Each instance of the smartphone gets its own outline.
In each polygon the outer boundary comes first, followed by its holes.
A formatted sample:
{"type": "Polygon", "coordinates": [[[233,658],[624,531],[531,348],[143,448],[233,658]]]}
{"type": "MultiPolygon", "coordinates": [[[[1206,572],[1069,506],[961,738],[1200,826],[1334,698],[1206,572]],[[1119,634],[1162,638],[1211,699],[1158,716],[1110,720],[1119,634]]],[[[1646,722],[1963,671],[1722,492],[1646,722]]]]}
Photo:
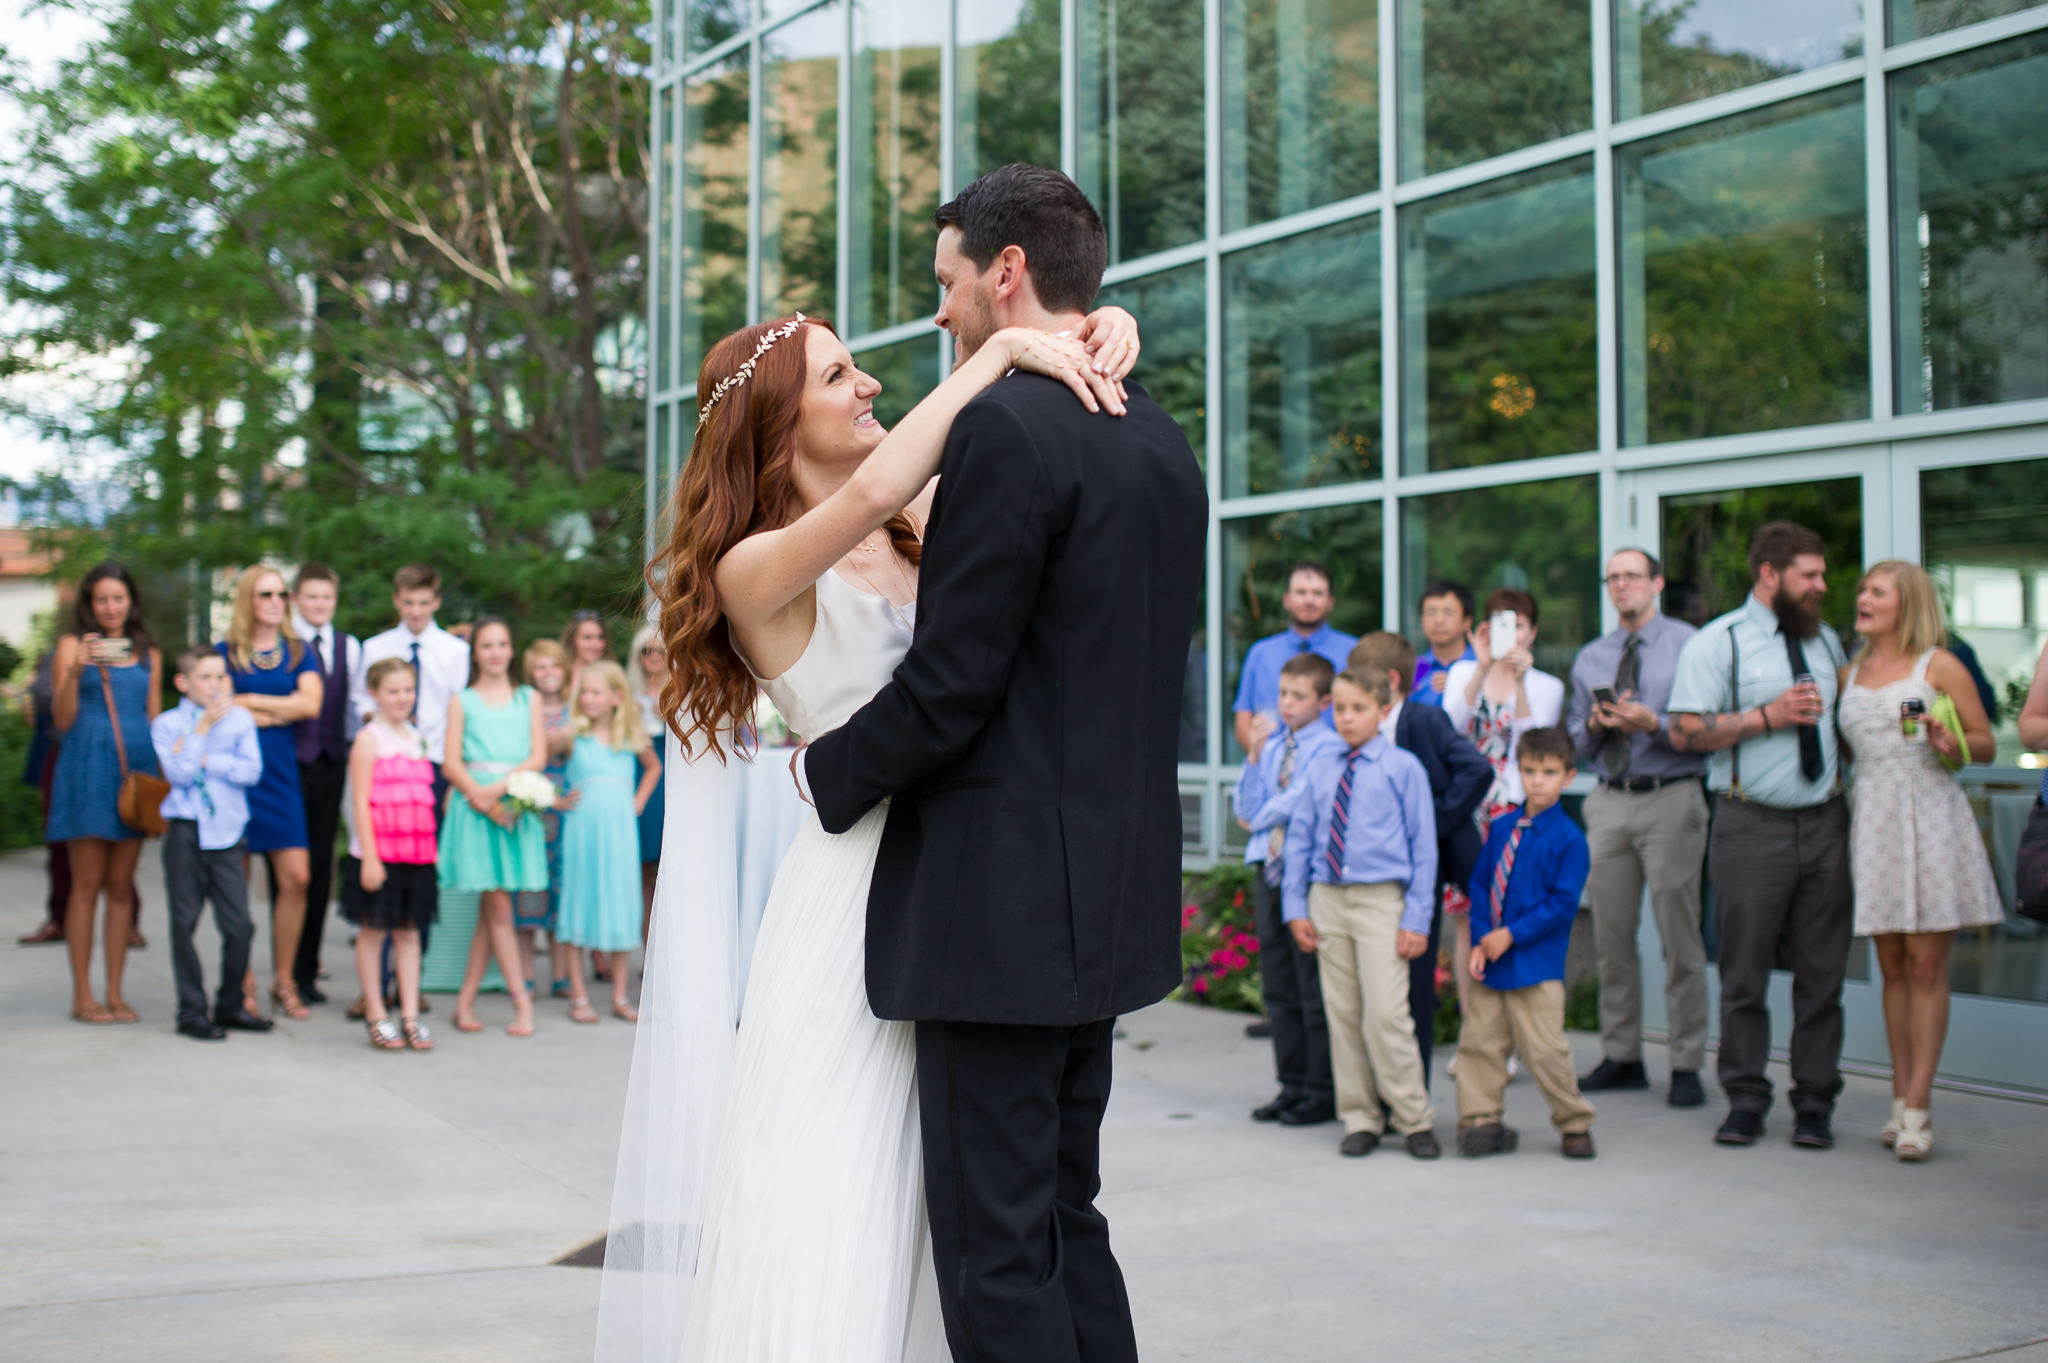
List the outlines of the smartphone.
{"type": "Polygon", "coordinates": [[[1489,653],[1492,658],[1499,659],[1515,649],[1518,642],[1518,624],[1517,613],[1511,609],[1493,613],[1489,621],[1489,653]]]}
{"type": "Polygon", "coordinates": [[[1612,686],[1597,686],[1592,689],[1591,695],[1596,706],[1611,706],[1618,703],[1618,695],[1612,686]]]}

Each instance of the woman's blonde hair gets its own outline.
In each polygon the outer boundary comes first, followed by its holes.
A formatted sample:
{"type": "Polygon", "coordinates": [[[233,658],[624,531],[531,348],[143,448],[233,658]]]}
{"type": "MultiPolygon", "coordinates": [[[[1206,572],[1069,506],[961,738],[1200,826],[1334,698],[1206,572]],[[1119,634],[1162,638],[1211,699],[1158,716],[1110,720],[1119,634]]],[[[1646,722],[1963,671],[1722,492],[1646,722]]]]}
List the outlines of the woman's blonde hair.
{"type": "Polygon", "coordinates": [[[527,684],[537,687],[533,676],[536,660],[551,659],[562,669],[566,686],[571,670],[569,663],[569,651],[560,643],[550,638],[541,638],[529,645],[522,656],[522,674],[527,684]]]}
{"type": "Polygon", "coordinates": [[[647,693],[649,677],[642,663],[643,651],[650,646],[661,648],[663,643],[660,631],[652,624],[638,630],[632,639],[626,670],[628,684],[635,699],[647,693]]]}
{"type": "MultiPolygon", "coordinates": [[[[282,570],[260,562],[248,567],[241,573],[234,592],[227,636],[231,662],[236,670],[247,672],[253,669],[255,621],[254,604],[257,585],[265,575],[276,575],[281,587],[287,584],[282,570]]],[[[287,605],[286,617],[278,626],[280,640],[284,643],[289,667],[296,670],[304,654],[304,646],[292,628],[287,605]]]]}
{"type": "Polygon", "coordinates": [[[635,697],[628,692],[626,674],[617,663],[608,659],[584,664],[577,678],[577,695],[571,698],[574,732],[579,735],[591,734],[615,750],[646,751],[652,747],[641,718],[640,707],[635,697]],[[591,718],[581,709],[580,693],[583,686],[593,680],[601,681],[609,687],[618,701],[607,734],[596,734],[591,718]]]}
{"type": "Polygon", "coordinates": [[[1884,574],[1890,577],[1898,600],[1897,647],[1907,657],[1916,657],[1927,650],[1947,647],[1947,630],[1938,591],[1932,578],[1921,565],[1899,560],[1888,560],[1872,565],[1859,581],[1859,589],[1875,575],[1884,574]]]}

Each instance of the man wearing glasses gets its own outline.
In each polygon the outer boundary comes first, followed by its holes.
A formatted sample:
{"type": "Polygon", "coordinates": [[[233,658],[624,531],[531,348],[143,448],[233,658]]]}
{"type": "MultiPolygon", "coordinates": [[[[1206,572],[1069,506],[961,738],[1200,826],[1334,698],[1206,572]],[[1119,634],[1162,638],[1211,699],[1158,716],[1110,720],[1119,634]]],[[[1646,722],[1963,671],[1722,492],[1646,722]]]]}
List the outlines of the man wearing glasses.
{"type": "Polygon", "coordinates": [[[1707,804],[1701,781],[1702,758],[1671,746],[1666,716],[1679,654],[1698,630],[1658,611],[1665,583],[1657,560],[1642,549],[1624,548],[1609,559],[1604,582],[1621,627],[1582,648],[1572,668],[1568,725],[1584,767],[1600,779],[1583,807],[1592,860],[1587,890],[1594,921],[1604,1059],[1579,1082],[1585,1092],[1649,1087],[1641,1055],[1641,969],[1636,946],[1640,903],[1646,883],[1664,950],[1671,1078],[1667,1102],[1674,1107],[1700,1107],[1705,1097],[1699,1077],[1707,1035],[1707,998],[1699,884],[1708,829],[1707,804]]]}

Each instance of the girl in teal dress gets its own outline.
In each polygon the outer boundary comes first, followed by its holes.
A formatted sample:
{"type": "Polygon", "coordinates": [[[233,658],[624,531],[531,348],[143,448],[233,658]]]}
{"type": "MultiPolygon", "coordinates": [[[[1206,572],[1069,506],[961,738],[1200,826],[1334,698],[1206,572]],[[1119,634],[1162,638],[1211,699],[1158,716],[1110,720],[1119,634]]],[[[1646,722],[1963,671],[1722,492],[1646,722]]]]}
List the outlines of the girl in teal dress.
{"type": "Polygon", "coordinates": [[[585,992],[582,950],[596,952],[608,968],[614,1015],[629,1022],[638,1019],[627,993],[631,951],[642,943],[637,817],[646,809],[662,773],[621,667],[604,660],[586,665],[577,675],[575,703],[576,740],[565,772],[575,803],[563,819],[562,846],[563,877],[556,931],[570,947],[571,1021],[597,1022],[585,992]]]}
{"type": "Polygon", "coordinates": [[[506,801],[507,779],[517,771],[541,771],[547,762],[541,710],[530,688],[515,685],[509,675],[515,653],[510,628],[503,620],[488,618],[477,622],[471,640],[471,684],[451,701],[444,772],[451,789],[439,841],[438,876],[441,888],[480,893],[479,910],[465,974],[456,1005],[454,1026],[465,1033],[482,1030],[473,1008],[491,956],[495,954],[515,1010],[507,1034],[530,1037],[534,1028],[530,995],[523,982],[510,897],[520,891],[546,891],[548,882],[544,833],[538,818],[506,801]]]}

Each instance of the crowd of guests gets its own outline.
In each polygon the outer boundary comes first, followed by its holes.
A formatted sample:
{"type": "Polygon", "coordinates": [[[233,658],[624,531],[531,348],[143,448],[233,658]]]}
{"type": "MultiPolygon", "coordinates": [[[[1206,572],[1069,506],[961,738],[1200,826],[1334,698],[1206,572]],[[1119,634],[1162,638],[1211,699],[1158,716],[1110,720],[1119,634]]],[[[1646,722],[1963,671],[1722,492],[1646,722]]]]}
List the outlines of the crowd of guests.
{"type": "Polygon", "coordinates": [[[63,941],[69,954],[73,1019],[95,1026],[139,1021],[123,987],[127,951],[141,945],[135,877],[146,836],[161,833],[178,1033],[204,1041],[272,1029],[274,1013],[302,1020],[327,1000],[321,951],[331,902],[351,925],[360,996],[347,1010],[379,1050],[432,1049],[421,992],[422,964],[449,895],[475,896],[478,910],[452,1018],[458,1031],[481,1031],[475,1002],[495,958],[512,1005],[511,1036],[532,1035],[536,964],[574,1022],[595,1024],[586,960],[620,1020],[637,1019],[628,994],[629,955],[644,939],[661,839],[661,764],[652,739],[668,658],[652,629],[641,629],[622,668],[598,612],[576,611],[560,637],[519,641],[510,622],[492,616],[443,629],[439,572],[415,563],[391,579],[393,627],[364,641],[335,627],[344,584],[329,566],[308,562],[291,575],[259,562],[239,575],[223,640],[168,652],[151,634],[133,575],[110,561],[84,574],[58,642],[39,663],[32,691],[38,735],[26,777],[43,792],[50,872],[50,920],[22,944],[63,941]],[[252,962],[251,866],[258,858],[268,870],[271,957],[266,986],[252,962]],[[210,999],[192,935],[210,904],[222,944],[220,975],[210,999]],[[102,945],[103,989],[91,987],[96,925],[102,945]],[[546,777],[547,797],[519,781],[522,772],[546,777]]]}
{"type": "MultiPolygon", "coordinates": [[[[1456,1058],[1458,1152],[1475,1157],[1515,1150],[1520,1136],[1502,1122],[1504,1087],[1524,1065],[1545,1095],[1564,1156],[1593,1157],[1591,1093],[1646,1089],[1637,932],[1646,891],[1665,954],[1670,1106],[1702,1107],[1709,1017],[1701,885],[1710,882],[1721,995],[1716,1079],[1729,1106],[1713,1139],[1729,1147],[1755,1144],[1771,1107],[1769,985],[1782,948],[1792,971],[1791,1142],[1831,1148],[1843,1036],[1842,989],[1855,936],[1873,939],[1892,1060],[1894,1103],[1880,1137],[1904,1161],[1932,1154],[1931,1097],[1949,1012],[1948,958],[1956,932],[2004,918],[1984,843],[1954,770],[1993,757],[1992,719],[1972,671],[1950,650],[1935,584],[1919,565],[1889,560],[1866,570],[1857,590],[1852,648],[1821,618],[1828,563],[1818,534],[1780,521],[1755,531],[1743,605],[1697,629],[1658,610],[1666,584],[1655,556],[1631,547],[1611,556],[1603,580],[1620,626],[1580,649],[1567,679],[1534,666],[1539,605],[1528,591],[1504,586],[1478,606],[1466,585],[1433,581],[1418,602],[1425,649],[1389,632],[1356,639],[1332,628],[1331,573],[1314,561],[1293,565],[1283,601],[1289,627],[1248,650],[1234,707],[1234,731],[1247,756],[1233,805],[1249,836],[1264,996],[1280,1091],[1251,1116],[1296,1127],[1342,1121],[1341,1154],[1366,1156],[1392,1131],[1418,1159],[1441,1155],[1429,1093],[1439,960],[1447,953],[1463,1020],[1456,1058]],[[1591,911],[1603,1058],[1578,1076],[1564,1034],[1566,951],[1582,905],[1591,911]],[[1576,822],[1561,801],[1581,771],[1595,778],[1576,822]]],[[[2021,721],[2023,742],[2048,742],[2048,655],[2044,655],[2021,721]]]]}

